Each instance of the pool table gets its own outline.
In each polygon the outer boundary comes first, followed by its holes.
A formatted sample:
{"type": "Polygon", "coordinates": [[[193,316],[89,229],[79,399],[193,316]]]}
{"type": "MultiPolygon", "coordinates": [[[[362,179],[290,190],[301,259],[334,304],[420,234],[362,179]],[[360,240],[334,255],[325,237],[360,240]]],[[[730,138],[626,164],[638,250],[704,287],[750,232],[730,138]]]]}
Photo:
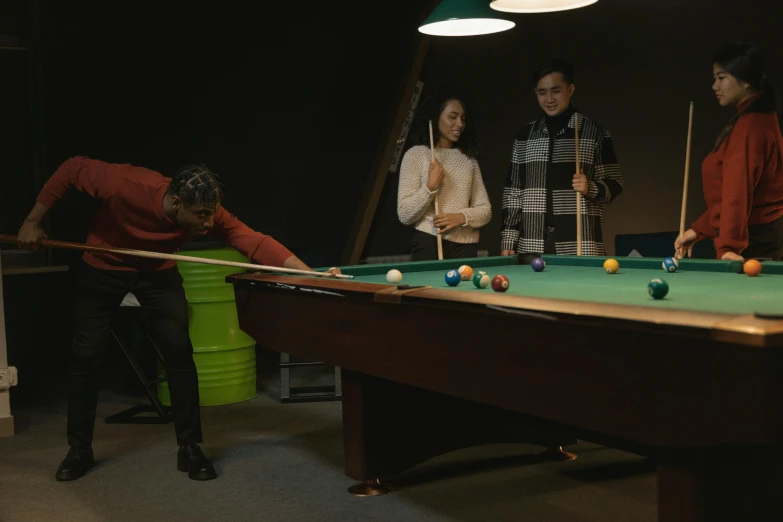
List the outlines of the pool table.
{"type": "Polygon", "coordinates": [[[746,276],[739,262],[682,259],[676,273],[664,272],[661,259],[619,258],[620,270],[612,275],[603,272],[604,257],[544,256],[546,268],[538,273],[516,256],[342,267],[351,280],[264,273],[233,274],[226,279],[234,285],[240,327],[265,347],[342,367],[345,473],[370,488],[435,455],[477,444],[518,441],[542,445],[544,458],[571,458],[557,448],[585,440],[649,456],[657,464],[659,520],[669,522],[727,520],[782,520],[783,464],[779,451],[783,442],[783,263],[765,261],[759,277],[746,276]],[[445,284],[444,273],[464,265],[508,278],[511,286],[504,294],[464,281],[454,288],[445,284]],[[652,278],[663,278],[671,288],[664,299],[653,299],[646,287],[652,278]],[[403,272],[401,284],[386,283],[386,272],[393,267],[403,272]]]}

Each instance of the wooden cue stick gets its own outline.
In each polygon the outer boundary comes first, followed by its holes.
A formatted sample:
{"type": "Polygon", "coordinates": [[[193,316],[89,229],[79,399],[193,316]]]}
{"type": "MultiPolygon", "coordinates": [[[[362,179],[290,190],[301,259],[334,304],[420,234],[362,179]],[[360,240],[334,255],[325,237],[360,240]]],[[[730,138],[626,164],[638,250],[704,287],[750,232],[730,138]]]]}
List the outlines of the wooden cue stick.
{"type": "MultiPolygon", "coordinates": [[[[442,237],[440,231],[436,229],[437,231],[438,260],[443,260],[443,256],[442,237]]],[[[433,164],[435,159],[434,152],[434,145],[432,123],[430,119],[429,124],[429,129],[431,148],[431,160],[433,164]]],[[[439,193],[436,193],[435,200],[435,216],[439,215],[439,193]]]]}
{"type": "MultiPolygon", "coordinates": [[[[582,256],[582,225],[581,198],[582,194],[577,191],[576,196],[576,202],[577,248],[577,256],[582,256]]],[[[575,140],[576,162],[577,174],[580,170],[579,145],[579,135],[578,112],[575,116],[575,140]]]]}
{"type": "MultiPolygon", "coordinates": [[[[687,136],[685,165],[681,213],[679,235],[682,236],[685,231],[685,224],[687,204],[687,200],[689,177],[689,170],[691,150],[692,127],[694,107],[694,102],[690,102],[688,131],[687,136]]],[[[682,251],[675,253],[679,257],[684,257],[684,252],[682,251]]]]}
{"type": "MultiPolygon", "coordinates": [[[[197,257],[162,253],[130,249],[101,247],[83,244],[45,239],[41,241],[41,246],[52,248],[58,248],[127,255],[138,257],[216,265],[264,271],[279,272],[302,275],[347,279],[353,279],[353,275],[333,274],[325,272],[312,272],[303,270],[246,263],[201,258],[197,257]]],[[[0,242],[19,244],[17,236],[0,234],[0,242]]]]}

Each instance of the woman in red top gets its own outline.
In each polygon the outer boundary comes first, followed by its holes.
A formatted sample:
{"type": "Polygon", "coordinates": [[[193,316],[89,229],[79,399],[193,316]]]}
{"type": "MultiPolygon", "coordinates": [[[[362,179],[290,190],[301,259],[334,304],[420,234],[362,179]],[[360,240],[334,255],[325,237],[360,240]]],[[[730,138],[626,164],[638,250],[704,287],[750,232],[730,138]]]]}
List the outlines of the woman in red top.
{"type": "Polygon", "coordinates": [[[720,105],[734,107],[737,112],[719,136],[713,150],[705,159],[702,165],[703,190],[707,209],[675,242],[678,257],[690,256],[694,242],[707,238],[713,239],[718,259],[739,260],[750,258],[783,259],[783,141],[776,112],[778,107],[777,99],[768,80],[765,60],[759,48],[751,44],[734,44],[723,49],[715,55],[713,71],[714,83],[712,88],[720,105]]]}

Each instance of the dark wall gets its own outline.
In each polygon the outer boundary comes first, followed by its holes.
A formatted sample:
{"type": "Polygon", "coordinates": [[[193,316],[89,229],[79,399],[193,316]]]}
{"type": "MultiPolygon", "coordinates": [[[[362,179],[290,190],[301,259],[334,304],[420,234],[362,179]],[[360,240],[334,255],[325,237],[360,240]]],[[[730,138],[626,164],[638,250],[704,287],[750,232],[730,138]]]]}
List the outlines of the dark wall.
{"type": "MultiPolygon", "coordinates": [[[[250,226],[275,236],[312,266],[338,264],[381,138],[394,115],[396,93],[407,76],[417,24],[426,14],[419,0],[376,3],[369,8],[365,2],[313,2],[311,6],[284,2],[227,3],[151,2],[114,3],[101,1],[11,0],[0,2],[0,44],[17,41],[35,51],[0,51],[0,105],[3,152],[0,156],[0,233],[15,233],[32,206],[41,185],[65,159],[77,155],[144,166],[170,175],[186,163],[203,162],[222,175],[228,187],[227,207],[250,226]],[[46,150],[41,179],[36,180],[32,168],[36,143],[46,150]],[[39,55],[41,99],[36,101],[29,81],[39,55]],[[31,124],[31,114],[40,112],[43,128],[40,143],[31,124]]],[[[72,273],[3,276],[10,362],[24,371],[13,400],[33,396],[49,381],[46,374],[57,373],[59,383],[69,355],[72,273]]],[[[50,222],[50,238],[83,242],[96,207],[90,198],[74,192],[54,209],[50,222]]],[[[79,252],[54,250],[55,264],[71,264],[81,256],[79,252]]],[[[26,256],[12,254],[3,258],[6,268],[15,260],[26,256]]]]}
{"type": "MultiPolygon", "coordinates": [[[[148,2],[116,5],[97,1],[69,3],[40,0],[43,104],[47,161],[43,169],[44,179],[67,157],[83,154],[115,162],[131,162],[170,174],[187,162],[204,162],[223,175],[228,185],[227,207],[253,227],[276,236],[312,265],[337,264],[345,246],[360,197],[378,149],[397,108],[395,95],[407,77],[419,21],[428,13],[428,3],[411,0],[391,3],[335,2],[293,11],[288,4],[268,3],[260,10],[179,2],[173,5],[148,2]]],[[[421,78],[427,91],[438,83],[458,86],[471,93],[485,151],[480,162],[495,211],[492,222],[482,231],[481,247],[498,254],[501,195],[513,138],[521,126],[539,115],[528,79],[537,62],[554,55],[571,60],[577,67],[575,106],[611,130],[626,183],[625,191],[606,213],[606,245],[612,252],[614,234],[678,229],[689,101],[696,102],[688,222],[703,210],[699,164],[731,112],[718,107],[711,95],[711,53],[723,43],[753,36],[770,51],[773,81],[780,78],[781,37],[776,25],[781,9],[778,3],[748,0],[740,11],[728,0],[704,1],[602,0],[594,6],[569,12],[512,16],[518,27],[503,34],[467,38],[433,38],[421,78]]],[[[397,175],[389,176],[364,255],[406,254],[410,231],[396,220],[397,175]]],[[[94,207],[86,197],[73,196],[54,211],[53,237],[83,241],[94,207]]],[[[15,222],[33,202],[27,179],[18,179],[20,198],[11,198],[4,222],[15,222]]],[[[15,21],[13,9],[2,24],[24,33],[24,25],[15,21]]],[[[72,260],[76,253],[56,252],[61,260],[72,260]]],[[[22,157],[14,169],[26,168],[22,157]]],[[[17,104],[20,120],[26,110],[17,104]]]]}
{"type": "Polygon", "coordinates": [[[22,196],[32,193],[36,190],[35,181],[32,175],[32,136],[30,123],[29,82],[30,52],[24,47],[29,38],[25,0],[4,0],[0,5],[0,98],[0,152],[0,233],[8,233],[15,230],[30,209],[22,196]]]}
{"type": "MultiPolygon", "coordinates": [[[[222,175],[227,185],[226,207],[252,227],[277,237],[307,262],[317,266],[339,262],[379,140],[393,115],[391,108],[412,51],[411,42],[423,8],[416,0],[374,3],[369,10],[363,2],[313,2],[313,7],[294,7],[285,2],[241,4],[133,2],[129,3],[67,2],[42,1],[41,15],[44,56],[44,99],[49,175],[65,158],[80,154],[114,162],[131,162],[171,175],[184,163],[204,163],[222,175]]],[[[59,238],[83,241],[94,208],[84,198],[74,197],[57,209],[53,232],[59,238]]]]}
{"type": "MultiPolygon", "coordinates": [[[[687,220],[688,224],[704,210],[699,165],[733,111],[718,107],[711,90],[712,54],[719,47],[734,40],[752,38],[768,49],[772,82],[783,89],[783,34],[779,26],[783,9],[780,2],[749,0],[741,3],[725,0],[705,1],[603,0],[591,7],[560,13],[512,16],[517,28],[497,35],[434,40],[421,78],[426,89],[440,82],[466,89],[474,97],[473,111],[478,116],[484,153],[480,163],[494,209],[492,222],[481,231],[481,246],[498,255],[502,192],[514,137],[522,126],[540,115],[529,80],[538,62],[551,56],[566,58],[576,66],[576,92],[572,102],[581,111],[611,130],[625,181],[624,193],[607,209],[604,226],[606,247],[613,253],[615,234],[679,230],[689,104],[695,102],[687,220]]],[[[377,255],[405,252],[408,231],[396,221],[396,193],[398,176],[391,176],[383,197],[382,210],[369,251],[377,255]],[[389,244],[385,238],[395,238],[396,244],[389,244]]]]}

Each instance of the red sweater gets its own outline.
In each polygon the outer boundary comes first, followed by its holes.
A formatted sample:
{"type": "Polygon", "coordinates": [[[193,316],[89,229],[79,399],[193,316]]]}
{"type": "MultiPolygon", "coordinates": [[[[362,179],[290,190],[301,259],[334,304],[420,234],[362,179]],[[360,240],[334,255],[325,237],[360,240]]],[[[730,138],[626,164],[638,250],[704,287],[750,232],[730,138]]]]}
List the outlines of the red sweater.
{"type": "MultiPolygon", "coordinates": [[[[698,234],[699,239],[714,238],[718,260],[727,252],[741,254],[747,248],[749,239],[748,226],[768,223],[783,215],[783,141],[777,115],[773,113],[751,113],[743,114],[736,122],[733,131],[717,150],[707,156],[702,165],[702,176],[704,196],[707,208],[703,215],[694,222],[691,228],[698,234]]],[[[740,112],[748,105],[749,101],[739,107],[740,112]]]]}
{"type": "MultiPolygon", "coordinates": [[[[45,185],[37,201],[49,209],[73,187],[102,201],[85,243],[95,246],[144,250],[162,253],[174,253],[194,237],[178,227],[163,211],[163,200],[171,180],[154,171],[125,164],[112,164],[83,157],[76,157],[65,161],[45,185]]],[[[221,206],[215,214],[213,231],[223,238],[230,245],[256,263],[271,266],[282,266],[292,253],[271,237],[252,230],[221,206]]],[[[84,261],[97,268],[115,270],[142,271],[157,271],[175,266],[176,261],[151,259],[91,252],[84,253],[84,261]]]]}

